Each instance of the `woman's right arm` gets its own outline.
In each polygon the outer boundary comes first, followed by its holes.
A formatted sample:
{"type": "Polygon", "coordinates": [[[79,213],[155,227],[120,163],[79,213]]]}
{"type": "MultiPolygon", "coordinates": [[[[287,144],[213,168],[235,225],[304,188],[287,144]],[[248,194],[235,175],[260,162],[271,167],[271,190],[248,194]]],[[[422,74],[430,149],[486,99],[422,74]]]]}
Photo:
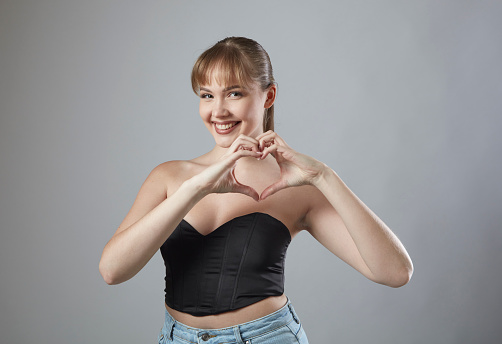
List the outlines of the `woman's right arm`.
{"type": "Polygon", "coordinates": [[[184,182],[173,194],[166,198],[166,171],[170,167],[160,165],[153,170],[143,184],[130,211],[103,250],[99,267],[100,272],[106,283],[111,284],[121,283],[131,278],[140,271],[153,256],[162,244],[166,240],[190,209],[205,195],[194,181],[190,179],[184,182]]]}
{"type": "Polygon", "coordinates": [[[153,256],[185,216],[202,198],[211,193],[218,193],[235,192],[245,194],[258,201],[259,197],[256,191],[248,186],[241,185],[236,180],[233,173],[236,161],[243,157],[251,157],[258,158],[262,154],[257,150],[258,143],[255,139],[242,135],[232,145],[223,157],[200,173],[183,182],[180,187],[167,198],[166,181],[172,173],[177,173],[177,166],[171,162],[160,165],[152,171],[142,186],[132,207],[126,217],[113,236],[104,248],[99,265],[100,272],[107,284],[116,284],[121,283],[131,278],[139,272],[153,256]]]}

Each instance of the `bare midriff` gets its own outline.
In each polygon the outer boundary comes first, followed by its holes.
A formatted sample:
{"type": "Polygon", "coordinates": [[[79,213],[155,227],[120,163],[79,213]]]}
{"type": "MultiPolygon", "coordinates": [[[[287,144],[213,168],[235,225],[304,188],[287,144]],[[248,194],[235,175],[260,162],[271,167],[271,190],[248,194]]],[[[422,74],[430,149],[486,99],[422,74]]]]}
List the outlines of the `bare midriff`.
{"type": "Polygon", "coordinates": [[[283,307],[287,302],[287,298],[284,294],[280,296],[272,296],[251,305],[235,310],[213,315],[203,316],[195,316],[175,310],[166,305],[166,309],[173,318],[183,324],[192,327],[203,329],[216,329],[229,327],[251,321],[263,317],[276,311],[283,307]]]}

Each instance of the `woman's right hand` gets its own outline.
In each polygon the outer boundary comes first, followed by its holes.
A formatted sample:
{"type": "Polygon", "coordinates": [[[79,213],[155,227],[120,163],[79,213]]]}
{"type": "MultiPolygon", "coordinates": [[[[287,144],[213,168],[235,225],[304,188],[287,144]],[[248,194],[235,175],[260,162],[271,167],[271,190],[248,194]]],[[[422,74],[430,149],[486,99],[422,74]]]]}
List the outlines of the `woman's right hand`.
{"type": "Polygon", "coordinates": [[[191,179],[198,184],[205,194],[214,193],[226,193],[231,192],[244,194],[252,198],[256,201],[259,201],[259,194],[252,187],[244,185],[238,182],[235,176],[234,172],[237,161],[243,157],[261,158],[262,154],[258,147],[259,143],[257,140],[248,136],[241,134],[232,144],[224,155],[219,160],[208,167],[202,172],[191,179]]]}

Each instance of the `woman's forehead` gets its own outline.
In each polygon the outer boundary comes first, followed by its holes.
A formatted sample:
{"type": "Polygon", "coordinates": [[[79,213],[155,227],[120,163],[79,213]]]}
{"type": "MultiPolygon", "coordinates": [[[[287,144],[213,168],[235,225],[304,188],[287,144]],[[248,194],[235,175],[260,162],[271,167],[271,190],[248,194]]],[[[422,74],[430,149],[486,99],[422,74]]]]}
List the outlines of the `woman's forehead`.
{"type": "Polygon", "coordinates": [[[253,81],[248,78],[245,78],[236,71],[228,68],[223,68],[220,66],[215,66],[208,71],[203,80],[200,80],[200,86],[213,86],[224,87],[224,88],[237,85],[244,88],[252,88],[253,81]]]}

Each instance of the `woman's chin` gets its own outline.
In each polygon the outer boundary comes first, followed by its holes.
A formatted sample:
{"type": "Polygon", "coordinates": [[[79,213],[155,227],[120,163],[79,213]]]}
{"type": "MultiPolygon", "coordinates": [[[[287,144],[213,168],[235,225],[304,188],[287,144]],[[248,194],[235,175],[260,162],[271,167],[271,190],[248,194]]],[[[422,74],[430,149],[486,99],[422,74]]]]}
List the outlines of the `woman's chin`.
{"type": "Polygon", "coordinates": [[[215,144],[221,148],[225,148],[225,149],[229,148],[232,144],[234,140],[229,140],[227,139],[223,140],[215,139],[215,144]]]}
{"type": "Polygon", "coordinates": [[[235,139],[236,138],[224,137],[220,136],[222,135],[214,134],[213,132],[213,138],[216,145],[217,146],[221,148],[229,148],[235,139]]]}

